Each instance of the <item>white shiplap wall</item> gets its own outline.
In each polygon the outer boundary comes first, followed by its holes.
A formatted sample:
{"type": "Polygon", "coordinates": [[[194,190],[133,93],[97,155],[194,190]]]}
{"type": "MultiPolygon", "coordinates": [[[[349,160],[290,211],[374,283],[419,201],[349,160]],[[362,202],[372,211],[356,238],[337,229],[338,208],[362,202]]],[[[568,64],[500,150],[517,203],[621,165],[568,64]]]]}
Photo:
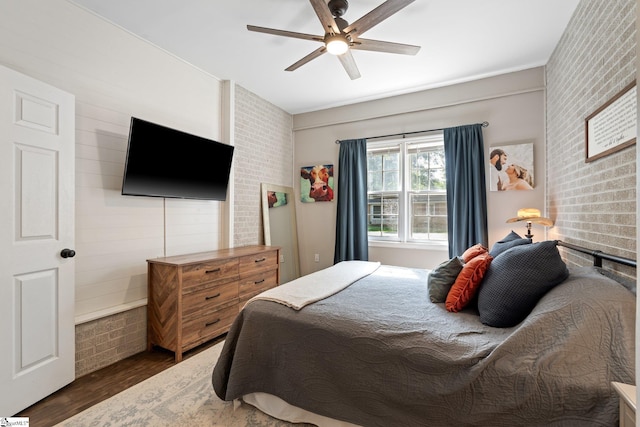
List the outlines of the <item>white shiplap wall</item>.
{"type": "Polygon", "coordinates": [[[98,108],[83,108],[80,104],[77,116],[76,155],[76,281],[76,312],[82,319],[99,315],[103,310],[114,311],[127,304],[142,304],[146,296],[146,271],[145,258],[163,255],[164,241],[163,200],[120,195],[130,115],[98,108]]]}
{"type": "Polygon", "coordinates": [[[221,80],[205,73],[65,0],[2,0],[0,11],[0,63],[65,90],[76,96],[77,125],[76,152],[76,320],[82,322],[144,304],[146,296],[146,258],[215,249],[221,245],[221,203],[124,196],[120,195],[130,118],[135,116],[202,136],[221,140],[221,80]]]}

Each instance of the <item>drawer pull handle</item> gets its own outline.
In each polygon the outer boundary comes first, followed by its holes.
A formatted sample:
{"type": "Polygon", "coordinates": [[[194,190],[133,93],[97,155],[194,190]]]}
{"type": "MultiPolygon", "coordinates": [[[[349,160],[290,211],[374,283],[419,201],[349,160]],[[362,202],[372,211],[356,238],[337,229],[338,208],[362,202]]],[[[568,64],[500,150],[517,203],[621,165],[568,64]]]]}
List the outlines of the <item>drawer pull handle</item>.
{"type": "Polygon", "coordinates": [[[206,270],[205,273],[207,274],[219,272],[221,271],[221,268],[215,268],[217,269],[210,270],[206,270]]]}
{"type": "Polygon", "coordinates": [[[205,299],[206,300],[214,299],[220,296],[221,294],[222,293],[217,293],[217,294],[210,296],[206,296],[205,299]]]}
{"type": "Polygon", "coordinates": [[[216,324],[220,322],[221,318],[220,320],[219,318],[211,322],[205,323],[205,327],[208,327],[216,324]]]}
{"type": "Polygon", "coordinates": [[[255,281],[254,284],[257,285],[262,283],[266,280],[265,279],[261,279],[263,280],[255,281]]]}
{"type": "Polygon", "coordinates": [[[263,257],[263,258],[255,260],[255,263],[263,262],[266,261],[266,257],[263,257]]]}

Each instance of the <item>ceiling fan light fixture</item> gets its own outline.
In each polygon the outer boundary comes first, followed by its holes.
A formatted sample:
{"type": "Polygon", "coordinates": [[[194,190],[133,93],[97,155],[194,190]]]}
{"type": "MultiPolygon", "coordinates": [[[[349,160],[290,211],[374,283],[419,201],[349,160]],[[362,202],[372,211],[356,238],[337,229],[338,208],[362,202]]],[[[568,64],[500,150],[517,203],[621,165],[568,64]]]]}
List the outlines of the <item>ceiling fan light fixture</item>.
{"type": "Polygon", "coordinates": [[[343,36],[337,35],[327,36],[325,40],[325,45],[327,50],[330,54],[337,55],[342,55],[348,50],[349,46],[347,42],[343,36]]]}
{"type": "Polygon", "coordinates": [[[359,38],[362,34],[392,15],[414,2],[416,0],[385,0],[384,3],[350,24],[342,17],[348,9],[348,0],[309,0],[325,31],[324,36],[247,25],[247,30],[281,36],[320,42],[323,45],[285,69],[285,71],[293,71],[314,59],[319,57],[327,52],[337,57],[350,78],[354,80],[361,76],[350,49],[411,55],[415,55],[420,50],[419,46],[359,38]]]}

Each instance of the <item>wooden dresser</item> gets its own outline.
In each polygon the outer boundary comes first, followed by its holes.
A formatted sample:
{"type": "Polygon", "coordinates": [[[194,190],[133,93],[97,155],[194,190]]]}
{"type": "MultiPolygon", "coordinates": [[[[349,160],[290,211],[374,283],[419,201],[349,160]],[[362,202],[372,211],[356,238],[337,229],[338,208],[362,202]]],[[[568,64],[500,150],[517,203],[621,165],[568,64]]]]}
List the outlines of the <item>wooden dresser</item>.
{"type": "Polygon", "coordinates": [[[182,361],[182,353],[209,340],[227,332],[236,316],[246,301],[256,294],[279,284],[279,248],[272,246],[249,246],[243,247],[152,259],[147,260],[148,264],[148,350],[156,345],[174,352],[176,362],[182,361]]]}

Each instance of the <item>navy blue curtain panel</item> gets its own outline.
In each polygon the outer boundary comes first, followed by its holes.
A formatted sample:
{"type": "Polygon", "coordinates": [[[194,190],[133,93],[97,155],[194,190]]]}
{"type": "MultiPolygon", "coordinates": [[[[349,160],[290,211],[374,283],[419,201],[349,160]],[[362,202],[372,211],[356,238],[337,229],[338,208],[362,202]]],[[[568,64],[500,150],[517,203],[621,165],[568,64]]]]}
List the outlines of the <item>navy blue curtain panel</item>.
{"type": "Polygon", "coordinates": [[[341,140],[339,153],[337,210],[336,227],[336,236],[334,256],[334,263],[349,260],[357,260],[368,261],[367,197],[367,160],[366,139],[341,140]]]}
{"type": "Polygon", "coordinates": [[[444,144],[446,168],[449,257],[459,256],[469,247],[479,243],[488,246],[488,238],[487,213],[483,138],[481,124],[475,124],[444,129],[444,144]]]}

